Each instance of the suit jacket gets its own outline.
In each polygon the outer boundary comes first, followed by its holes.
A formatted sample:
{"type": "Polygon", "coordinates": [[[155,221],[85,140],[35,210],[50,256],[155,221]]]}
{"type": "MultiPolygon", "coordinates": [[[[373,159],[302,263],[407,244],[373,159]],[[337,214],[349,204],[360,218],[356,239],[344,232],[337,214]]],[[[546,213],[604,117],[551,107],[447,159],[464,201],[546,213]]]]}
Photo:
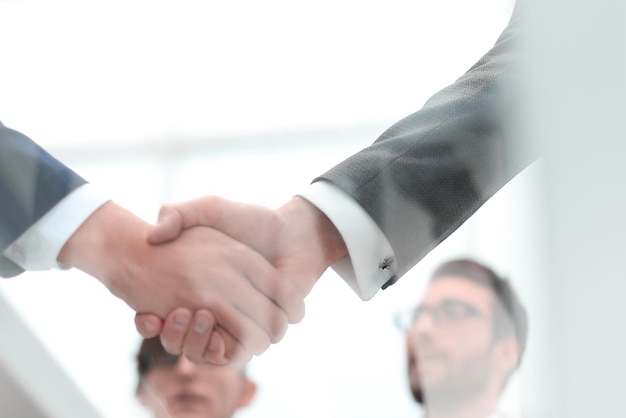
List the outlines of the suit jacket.
{"type": "Polygon", "coordinates": [[[419,111],[394,124],[371,145],[314,180],[330,181],[356,199],[383,231],[395,251],[398,273],[385,287],[404,274],[431,250],[461,225],[490,197],[509,180],[531,162],[533,158],[510,158],[509,145],[512,141],[513,134],[510,123],[520,110],[518,70],[516,66],[519,53],[516,42],[520,28],[521,9],[519,1],[508,25],[493,48],[456,82],[431,97],[419,111]]]}
{"type": "MultiPolygon", "coordinates": [[[[54,158],[26,136],[8,128],[0,122],[0,254],[24,232],[67,195],[76,188],[85,183],[85,180],[54,158]]],[[[6,258],[0,255],[0,276],[8,277],[21,273],[22,269],[6,258]]]]}

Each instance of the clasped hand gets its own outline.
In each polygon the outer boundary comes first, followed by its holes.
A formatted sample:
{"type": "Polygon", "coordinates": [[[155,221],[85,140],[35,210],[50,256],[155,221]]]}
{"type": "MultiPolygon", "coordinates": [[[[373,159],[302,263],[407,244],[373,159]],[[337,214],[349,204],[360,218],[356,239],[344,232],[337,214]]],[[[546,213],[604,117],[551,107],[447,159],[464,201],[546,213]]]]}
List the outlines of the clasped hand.
{"type": "Polygon", "coordinates": [[[342,239],[330,221],[314,206],[298,196],[275,211],[261,206],[239,203],[212,196],[208,196],[182,203],[165,205],[161,209],[157,225],[148,232],[148,242],[156,247],[166,246],[195,237],[197,247],[192,249],[198,254],[192,264],[184,267],[184,275],[193,276],[200,293],[196,299],[203,300],[192,306],[181,304],[164,316],[150,310],[137,310],[136,325],[139,332],[147,338],[160,334],[165,349],[173,354],[183,354],[193,361],[220,364],[231,362],[245,362],[282,338],[289,323],[298,323],[304,317],[304,299],[327,267],[347,253],[342,239]],[[201,239],[199,233],[213,235],[201,239]]]}

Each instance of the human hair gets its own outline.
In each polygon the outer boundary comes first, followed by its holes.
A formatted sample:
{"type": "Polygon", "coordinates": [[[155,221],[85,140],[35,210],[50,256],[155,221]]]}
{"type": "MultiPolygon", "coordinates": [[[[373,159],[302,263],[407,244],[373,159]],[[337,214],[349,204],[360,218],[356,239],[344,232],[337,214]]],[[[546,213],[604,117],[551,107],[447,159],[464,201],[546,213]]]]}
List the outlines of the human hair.
{"type": "Polygon", "coordinates": [[[520,345],[520,362],[526,345],[528,330],[528,319],[527,314],[509,280],[500,277],[490,268],[476,261],[469,259],[456,259],[444,263],[437,268],[432,275],[431,281],[448,276],[460,277],[479,284],[491,290],[495,298],[494,330],[497,339],[514,336],[520,345]]]}
{"type": "Polygon", "coordinates": [[[159,336],[153,338],[143,339],[138,352],[136,356],[137,370],[140,380],[143,379],[152,366],[151,357],[155,356],[166,355],[167,353],[163,347],[159,336]]]}

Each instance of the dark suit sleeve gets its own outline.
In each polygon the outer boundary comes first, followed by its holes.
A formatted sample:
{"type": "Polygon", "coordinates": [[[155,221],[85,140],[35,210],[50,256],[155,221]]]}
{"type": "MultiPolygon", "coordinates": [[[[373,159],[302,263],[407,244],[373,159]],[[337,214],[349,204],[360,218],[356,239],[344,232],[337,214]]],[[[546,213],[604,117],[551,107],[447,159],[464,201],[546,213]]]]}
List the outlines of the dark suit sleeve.
{"type": "MultiPolygon", "coordinates": [[[[61,200],[77,187],[85,183],[83,179],[49,154],[26,136],[16,131],[9,129],[0,123],[0,254],[25,231],[61,200]]],[[[18,274],[22,271],[19,267],[0,255],[0,276],[7,277],[18,274]]]]}
{"type": "Polygon", "coordinates": [[[399,278],[466,220],[491,196],[525,166],[532,162],[532,158],[508,158],[512,133],[510,121],[519,111],[519,101],[515,89],[518,85],[518,49],[515,44],[519,35],[521,11],[518,3],[509,24],[492,49],[466,73],[454,83],[431,97],[421,109],[392,126],[372,145],[351,157],[315,180],[329,181],[348,193],[364,208],[383,231],[395,252],[399,278]]]}

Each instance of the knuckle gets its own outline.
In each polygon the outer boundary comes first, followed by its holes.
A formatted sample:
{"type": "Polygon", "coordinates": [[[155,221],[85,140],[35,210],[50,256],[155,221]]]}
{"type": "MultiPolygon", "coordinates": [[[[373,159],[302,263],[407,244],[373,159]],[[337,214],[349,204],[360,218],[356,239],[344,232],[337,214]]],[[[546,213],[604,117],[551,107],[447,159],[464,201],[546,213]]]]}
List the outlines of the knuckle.
{"type": "Polygon", "coordinates": [[[260,355],[267,350],[271,344],[271,340],[269,336],[265,335],[256,338],[253,345],[250,350],[252,354],[256,355],[260,355]]]}
{"type": "Polygon", "coordinates": [[[160,209],[160,213],[163,214],[170,212],[174,210],[174,205],[170,203],[166,203],[162,205],[160,209]]]}

